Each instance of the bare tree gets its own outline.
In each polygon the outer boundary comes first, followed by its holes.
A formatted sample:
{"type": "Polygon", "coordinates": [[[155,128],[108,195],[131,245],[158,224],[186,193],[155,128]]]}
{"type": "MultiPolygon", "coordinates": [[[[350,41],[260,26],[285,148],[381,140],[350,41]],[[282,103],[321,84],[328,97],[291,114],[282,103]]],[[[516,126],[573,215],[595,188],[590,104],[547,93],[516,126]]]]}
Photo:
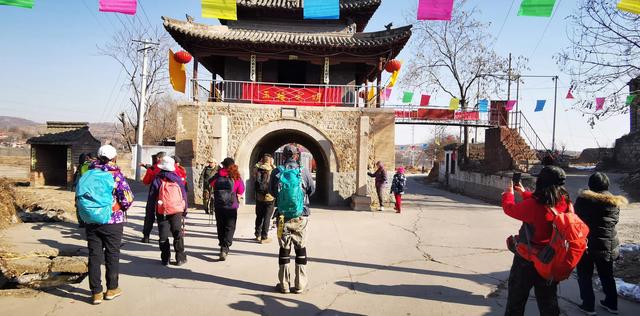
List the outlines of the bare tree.
{"type": "MultiPolygon", "coordinates": [[[[489,24],[481,22],[475,18],[479,11],[474,8],[469,10],[465,8],[466,1],[458,1],[453,11],[451,21],[418,21],[414,26],[413,42],[416,53],[408,65],[408,70],[402,80],[402,84],[409,87],[422,89],[430,87],[434,87],[453,97],[458,98],[462,109],[467,109],[471,104],[471,97],[476,95],[475,86],[480,82],[484,86],[482,90],[486,91],[488,87],[492,87],[497,93],[499,89],[498,80],[502,77],[506,78],[508,63],[507,59],[496,54],[492,47],[494,39],[488,32],[489,24]]],[[[468,153],[468,127],[464,127],[464,137],[465,153],[468,153]]],[[[518,58],[519,61],[527,61],[522,58],[518,58]]]]}
{"type": "Polygon", "coordinates": [[[599,120],[627,112],[628,108],[623,100],[626,93],[619,93],[630,80],[640,77],[640,16],[621,11],[616,8],[617,1],[609,0],[585,0],[578,2],[578,7],[575,13],[567,17],[572,27],[568,32],[570,46],[562,52],[555,56],[556,61],[563,71],[570,75],[572,79],[577,85],[579,92],[577,102],[574,107],[589,116],[589,121],[592,126],[599,120]],[[595,111],[594,96],[606,96],[612,105],[608,107],[603,111],[595,111]]]}
{"type": "Polygon", "coordinates": [[[149,113],[150,114],[146,117],[147,121],[145,125],[145,131],[144,138],[146,143],[151,144],[158,144],[165,140],[176,136],[177,103],[177,102],[168,96],[164,96],[157,104],[154,111],[149,113]]]}
{"type": "MultiPolygon", "coordinates": [[[[120,133],[129,150],[135,141],[135,136],[138,126],[138,108],[140,104],[140,99],[142,67],[142,61],[141,44],[133,40],[151,40],[160,44],[148,52],[148,73],[146,87],[146,107],[144,112],[145,122],[149,122],[149,114],[155,112],[162,100],[161,95],[167,91],[168,85],[168,77],[167,68],[168,60],[167,56],[170,45],[170,41],[166,32],[157,29],[148,29],[138,23],[133,22],[130,28],[123,29],[114,34],[111,41],[98,48],[100,54],[111,57],[121,66],[127,77],[126,85],[132,93],[132,97],[128,100],[129,106],[125,106],[126,110],[118,116],[121,128],[120,133]]],[[[145,124],[145,135],[147,129],[145,124]]],[[[144,143],[149,143],[146,139],[144,143]]]]}

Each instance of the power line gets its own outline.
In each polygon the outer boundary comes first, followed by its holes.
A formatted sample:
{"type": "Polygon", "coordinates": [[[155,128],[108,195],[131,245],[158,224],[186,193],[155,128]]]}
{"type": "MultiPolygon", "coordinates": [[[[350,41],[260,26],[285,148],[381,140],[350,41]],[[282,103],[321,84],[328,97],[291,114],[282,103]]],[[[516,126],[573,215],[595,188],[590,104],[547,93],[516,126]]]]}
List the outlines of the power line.
{"type": "Polygon", "coordinates": [[[496,45],[502,33],[508,19],[510,17],[511,11],[515,3],[515,0],[512,0],[511,4],[509,8],[508,12],[505,17],[502,24],[494,43],[494,47],[496,45]]]}
{"type": "Polygon", "coordinates": [[[142,10],[144,16],[151,29],[153,29],[153,25],[150,21],[150,20],[142,3],[142,1],[140,1],[138,2],[142,10]]]}
{"type": "Polygon", "coordinates": [[[536,53],[539,46],[543,40],[550,25],[552,21],[560,7],[562,0],[559,0],[555,10],[554,10],[552,15],[547,22],[542,34],[539,39],[529,58],[530,59],[536,53]]]}

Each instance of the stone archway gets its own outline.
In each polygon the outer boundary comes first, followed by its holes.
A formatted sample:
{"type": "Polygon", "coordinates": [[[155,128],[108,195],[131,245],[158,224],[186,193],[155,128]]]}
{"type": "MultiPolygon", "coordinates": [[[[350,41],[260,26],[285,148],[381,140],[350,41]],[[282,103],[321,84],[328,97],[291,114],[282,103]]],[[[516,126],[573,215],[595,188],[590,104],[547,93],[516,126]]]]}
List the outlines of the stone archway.
{"type": "Polygon", "coordinates": [[[323,204],[331,204],[330,194],[333,190],[333,175],[339,171],[338,160],[332,144],[325,135],[312,126],[301,121],[295,120],[279,120],[267,124],[250,132],[241,143],[234,156],[242,176],[246,180],[248,201],[253,201],[253,181],[251,173],[251,167],[258,160],[260,155],[265,152],[271,153],[284,144],[293,142],[298,143],[307,148],[312,154],[318,165],[318,171],[316,175],[316,194],[312,202],[323,204]]]}

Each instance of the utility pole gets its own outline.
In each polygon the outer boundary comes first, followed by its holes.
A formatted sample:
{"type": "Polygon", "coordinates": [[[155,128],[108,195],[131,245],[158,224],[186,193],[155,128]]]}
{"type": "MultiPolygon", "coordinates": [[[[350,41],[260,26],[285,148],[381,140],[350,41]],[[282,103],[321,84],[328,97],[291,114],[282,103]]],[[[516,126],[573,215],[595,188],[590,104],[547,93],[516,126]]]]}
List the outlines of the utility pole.
{"type": "Polygon", "coordinates": [[[144,45],[143,48],[138,51],[143,53],[142,70],[142,76],[138,109],[138,121],[136,133],[136,160],[135,167],[136,165],[135,181],[141,181],[141,169],[140,165],[142,161],[142,153],[144,125],[144,116],[146,104],[147,69],[148,65],[147,58],[148,60],[148,51],[153,48],[152,44],[156,46],[160,44],[149,41],[139,40],[132,40],[144,45]]]}
{"type": "Polygon", "coordinates": [[[557,105],[557,98],[558,80],[558,76],[554,76],[553,78],[554,84],[554,108],[553,123],[552,144],[552,152],[556,151],[555,150],[555,145],[556,125],[557,105]]]}
{"type": "Polygon", "coordinates": [[[507,93],[507,101],[510,99],[511,85],[512,64],[512,55],[513,54],[509,53],[508,62],[508,69],[507,78],[508,82],[507,93]]]}

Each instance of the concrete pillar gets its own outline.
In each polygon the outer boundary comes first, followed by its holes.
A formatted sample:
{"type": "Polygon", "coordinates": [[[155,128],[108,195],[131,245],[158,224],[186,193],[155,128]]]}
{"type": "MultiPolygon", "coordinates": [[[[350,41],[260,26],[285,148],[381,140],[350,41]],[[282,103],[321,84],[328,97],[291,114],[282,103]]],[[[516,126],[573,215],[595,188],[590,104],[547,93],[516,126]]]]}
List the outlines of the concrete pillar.
{"type": "Polygon", "coordinates": [[[368,150],[369,146],[370,120],[368,116],[360,116],[359,129],[357,144],[357,155],[356,188],[356,192],[352,197],[352,201],[351,205],[354,210],[367,211],[371,211],[371,198],[368,194],[367,185],[367,171],[369,154],[368,150]]]}
{"type": "Polygon", "coordinates": [[[213,138],[212,144],[213,150],[213,157],[216,161],[221,162],[225,158],[229,156],[227,151],[228,147],[229,124],[229,120],[227,116],[219,115],[214,115],[212,124],[213,128],[212,138],[213,138]]]}

